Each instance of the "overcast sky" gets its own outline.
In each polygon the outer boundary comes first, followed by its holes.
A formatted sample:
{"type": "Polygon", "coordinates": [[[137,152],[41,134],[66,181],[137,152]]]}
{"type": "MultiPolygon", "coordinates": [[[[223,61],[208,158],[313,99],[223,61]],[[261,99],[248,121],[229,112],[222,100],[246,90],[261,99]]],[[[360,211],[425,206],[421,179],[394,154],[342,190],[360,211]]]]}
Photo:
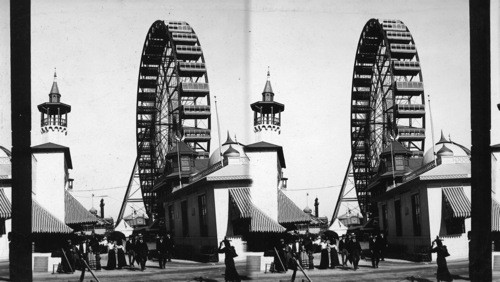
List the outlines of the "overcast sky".
{"type": "MultiPolygon", "coordinates": [[[[441,129],[456,142],[470,147],[470,94],[468,2],[464,0],[432,1],[387,0],[369,1],[305,1],[236,1],[232,0],[200,1],[91,1],[70,2],[61,0],[33,1],[32,5],[32,145],[41,144],[37,105],[48,100],[54,68],[57,67],[58,83],[63,102],[71,105],[67,142],[71,149],[74,170],[70,174],[75,180],[75,196],[88,208],[92,206],[90,194],[105,195],[107,214],[116,217],[136,158],[135,125],[137,78],[141,52],[146,34],[152,23],[157,20],[189,22],[198,36],[205,56],[212,98],[217,95],[221,132],[224,139],[227,130],[245,144],[253,143],[252,113],[249,104],[261,99],[268,65],[276,101],[284,104],[281,139],[287,164],[288,194],[300,207],[312,206],[314,197],[320,197],[320,215],[331,217],[350,155],[350,107],[353,64],[360,32],[370,18],[400,19],[407,25],[415,40],[421,63],[426,96],[430,95],[436,142],[441,129]],[[307,204],[306,192],[310,194],[307,204]]],[[[10,147],[10,90],[8,1],[1,1],[0,9],[0,88],[0,144],[10,147]]],[[[498,77],[498,38],[493,38],[493,77],[498,77]]],[[[492,83],[492,107],[500,101],[498,79],[492,83]]],[[[212,115],[212,151],[217,147],[216,118],[212,115]]],[[[430,148],[431,140],[430,121],[428,118],[426,149],[430,148]]],[[[496,108],[493,112],[493,128],[500,123],[496,108]]],[[[497,132],[493,129],[493,143],[500,143],[497,132]]],[[[498,31],[498,17],[492,17],[492,24],[498,31]]]]}

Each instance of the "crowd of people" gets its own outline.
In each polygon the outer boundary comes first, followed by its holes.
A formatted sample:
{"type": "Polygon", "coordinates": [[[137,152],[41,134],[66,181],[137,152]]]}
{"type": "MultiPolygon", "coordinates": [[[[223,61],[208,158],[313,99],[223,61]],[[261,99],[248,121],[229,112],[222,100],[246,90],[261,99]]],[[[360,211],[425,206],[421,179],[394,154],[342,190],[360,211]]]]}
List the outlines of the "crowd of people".
{"type": "MultiPolygon", "coordinates": [[[[83,238],[74,243],[69,238],[62,249],[60,273],[72,273],[78,270],[84,271],[85,269],[96,270],[100,270],[103,268],[107,270],[122,269],[126,267],[135,268],[136,263],[143,272],[145,270],[149,252],[149,248],[141,233],[134,236],[129,236],[126,240],[123,238],[116,239],[116,238],[111,239],[106,237],[100,238],[94,235],[89,238],[83,238]],[[107,252],[107,261],[106,266],[101,266],[101,253],[107,252]]],[[[156,239],[156,247],[158,258],[160,268],[165,268],[166,262],[170,262],[174,248],[174,244],[169,234],[165,236],[158,235],[156,239]]]]}
{"type": "MultiPolygon", "coordinates": [[[[354,270],[358,270],[358,265],[362,255],[362,251],[360,243],[355,234],[345,234],[339,237],[329,236],[323,235],[315,240],[310,236],[292,238],[285,242],[285,239],[280,239],[279,243],[274,247],[274,256],[273,271],[278,272],[285,272],[289,269],[295,270],[299,266],[306,269],[312,269],[316,268],[320,269],[335,268],[339,267],[345,269],[349,269],[348,263],[354,270]],[[314,265],[314,254],[319,248],[320,258],[319,265],[314,265]]],[[[380,235],[372,235],[369,239],[369,250],[373,268],[378,268],[379,262],[384,260],[385,253],[388,243],[385,236],[382,232],[380,235]]]]}

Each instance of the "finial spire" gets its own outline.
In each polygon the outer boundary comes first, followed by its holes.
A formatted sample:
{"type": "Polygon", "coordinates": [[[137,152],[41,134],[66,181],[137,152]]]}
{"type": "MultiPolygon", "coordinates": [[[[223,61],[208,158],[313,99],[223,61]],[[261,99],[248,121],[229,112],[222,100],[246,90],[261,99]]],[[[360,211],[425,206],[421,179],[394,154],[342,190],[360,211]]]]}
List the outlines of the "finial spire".
{"type": "Polygon", "coordinates": [[[267,77],[267,81],[270,81],[270,68],[268,65],[267,77]]]}

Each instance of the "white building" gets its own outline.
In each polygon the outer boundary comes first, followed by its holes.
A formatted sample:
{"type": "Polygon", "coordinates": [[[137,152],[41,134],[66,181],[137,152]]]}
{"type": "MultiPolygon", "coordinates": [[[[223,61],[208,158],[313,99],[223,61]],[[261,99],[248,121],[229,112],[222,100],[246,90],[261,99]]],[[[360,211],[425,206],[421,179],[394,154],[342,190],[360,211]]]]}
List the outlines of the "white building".
{"type": "MultiPolygon", "coordinates": [[[[52,257],[52,252],[60,249],[73,230],[81,228],[81,224],[97,222],[96,218],[85,209],[71,194],[73,180],[69,177],[69,172],[73,167],[69,148],[60,144],[64,139],[67,133],[67,115],[72,108],[68,105],[60,102],[60,96],[55,73],[54,80],[49,96],[49,101],[38,106],[41,113],[41,127],[43,144],[32,146],[32,230],[34,247],[33,262],[33,271],[52,271],[52,265],[60,262],[60,258],[52,257]]],[[[11,164],[11,155],[9,150],[2,147],[0,158],[0,259],[9,259],[8,239],[6,235],[11,231],[11,187],[12,183],[11,164]]]]}
{"type": "Polygon", "coordinates": [[[207,163],[196,158],[196,153],[183,142],[178,142],[176,147],[166,156],[168,163],[162,185],[158,185],[156,192],[163,196],[163,205],[165,212],[166,231],[172,234],[180,254],[186,254],[188,259],[206,260],[215,258],[214,251],[225,237],[229,237],[238,254],[251,253],[262,258],[264,251],[270,249],[287,229],[294,229],[294,223],[310,222],[310,217],[294,204],[282,191],[287,181],[283,176],[283,170],[286,166],[283,150],[281,146],[266,142],[268,138],[277,141],[281,130],[281,114],[285,105],[275,102],[268,73],[268,78],[262,96],[262,100],[251,105],[254,115],[254,128],[258,142],[248,145],[244,145],[231,139],[228,132],[227,141],[219,148],[213,152],[207,163]],[[178,159],[182,160],[179,170],[178,159]],[[182,178],[182,186],[178,183],[182,178]]]}

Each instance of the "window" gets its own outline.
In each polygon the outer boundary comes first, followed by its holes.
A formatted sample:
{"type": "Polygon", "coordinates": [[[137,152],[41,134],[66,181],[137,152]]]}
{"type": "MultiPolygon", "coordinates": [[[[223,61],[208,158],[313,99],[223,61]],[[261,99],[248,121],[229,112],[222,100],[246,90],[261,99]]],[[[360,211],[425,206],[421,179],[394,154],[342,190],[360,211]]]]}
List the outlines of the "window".
{"type": "Polygon", "coordinates": [[[172,205],[171,204],[168,208],[168,215],[169,221],[170,233],[173,237],[175,234],[175,223],[174,210],[174,206],[172,205]]]}
{"type": "Polygon", "coordinates": [[[182,201],[181,203],[181,207],[182,225],[182,236],[185,237],[189,237],[189,233],[188,218],[187,201],[182,201]]]}
{"type": "Polygon", "coordinates": [[[208,220],[207,212],[207,208],[206,195],[204,194],[199,196],[198,197],[199,218],[200,230],[200,236],[204,237],[208,236],[208,225],[207,218],[208,220]]]}
{"type": "Polygon", "coordinates": [[[420,199],[419,194],[415,194],[411,196],[412,206],[412,210],[413,226],[413,230],[414,236],[421,236],[421,216],[420,203],[420,199]]]}
{"type": "Polygon", "coordinates": [[[401,208],[401,201],[399,200],[395,200],[394,203],[395,216],[396,230],[396,236],[402,236],[402,227],[401,208]]]}
{"type": "Polygon", "coordinates": [[[189,171],[191,170],[190,161],[189,157],[183,157],[185,156],[181,157],[181,171],[189,171]]]}
{"type": "Polygon", "coordinates": [[[395,170],[398,171],[404,170],[404,157],[402,156],[395,156],[395,170]]]}

